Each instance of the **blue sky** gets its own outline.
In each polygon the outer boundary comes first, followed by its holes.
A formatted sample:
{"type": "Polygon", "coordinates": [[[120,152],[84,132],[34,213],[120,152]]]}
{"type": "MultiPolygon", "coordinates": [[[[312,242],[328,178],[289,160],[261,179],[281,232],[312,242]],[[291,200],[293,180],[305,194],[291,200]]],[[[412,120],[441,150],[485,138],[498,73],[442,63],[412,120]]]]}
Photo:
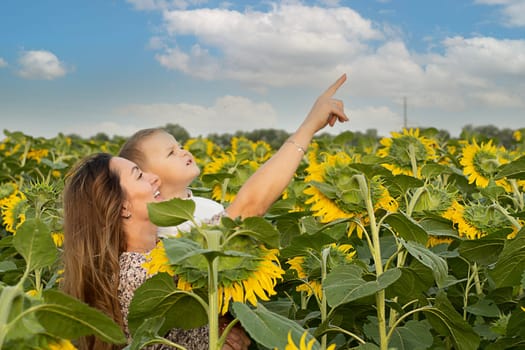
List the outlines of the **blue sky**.
{"type": "Polygon", "coordinates": [[[36,136],[54,137],[59,132],[91,136],[98,132],[127,136],[139,129],[173,123],[185,127],[192,136],[266,128],[293,130],[299,125],[319,93],[342,73],[347,73],[348,79],[336,95],[344,101],[350,122],[334,128],[331,132],[377,130],[383,135],[403,128],[403,97],[408,99],[408,127],[437,127],[457,136],[464,125],[493,125],[515,129],[525,127],[525,0],[462,0],[422,1],[415,0],[289,1],[122,0],[3,0],[0,4],[0,128],[36,136]]]}

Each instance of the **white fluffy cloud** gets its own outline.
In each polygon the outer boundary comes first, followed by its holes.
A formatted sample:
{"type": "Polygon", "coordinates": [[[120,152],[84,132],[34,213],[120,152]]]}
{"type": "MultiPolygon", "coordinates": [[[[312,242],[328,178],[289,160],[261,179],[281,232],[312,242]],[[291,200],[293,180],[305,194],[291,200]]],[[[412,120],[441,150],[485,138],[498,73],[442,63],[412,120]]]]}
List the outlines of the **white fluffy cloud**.
{"type": "Polygon", "coordinates": [[[189,48],[176,47],[168,48],[157,55],[158,61],[167,68],[176,70],[204,79],[229,79],[270,86],[285,86],[291,83],[315,85],[321,80],[325,83],[341,73],[340,65],[365,53],[370,48],[363,42],[382,39],[382,33],[372,26],[372,22],[364,18],[350,8],[330,8],[312,7],[299,4],[274,5],[268,12],[246,10],[242,12],[223,9],[200,9],[181,11],[164,11],[165,30],[173,38],[196,37],[196,43],[189,48]]]}
{"type": "Polygon", "coordinates": [[[477,0],[476,2],[481,4],[492,5],[496,5],[500,6],[501,10],[500,10],[503,17],[504,24],[510,26],[525,26],[525,0],[477,0]]]}
{"type": "Polygon", "coordinates": [[[24,51],[18,61],[19,66],[18,75],[26,79],[33,79],[52,80],[64,76],[67,72],[66,65],[58,59],[58,57],[51,52],[42,50],[24,51]]]}
{"type": "Polygon", "coordinates": [[[225,96],[217,99],[213,105],[208,107],[183,103],[177,104],[132,104],[119,108],[115,113],[130,118],[135,124],[144,123],[143,127],[162,126],[169,123],[178,124],[183,127],[192,135],[206,135],[210,133],[233,133],[238,130],[246,130],[276,127],[276,113],[268,103],[257,103],[243,97],[233,96],[225,96]]]}
{"type": "MultiPolygon", "coordinates": [[[[342,72],[347,72],[349,77],[346,89],[354,96],[388,98],[392,101],[408,96],[412,106],[437,107],[449,110],[461,110],[473,103],[491,106],[523,107],[525,98],[522,80],[525,76],[525,40],[507,40],[488,37],[450,37],[442,41],[436,52],[422,54],[410,51],[396,33],[389,28],[376,25],[348,7],[326,8],[303,5],[299,3],[275,5],[267,12],[246,10],[242,12],[224,9],[164,10],[164,23],[167,36],[177,42],[190,38],[194,44],[173,46],[156,44],[159,50],[156,56],[161,65],[204,80],[229,79],[243,82],[257,88],[272,86],[324,86],[342,72]]],[[[510,6],[518,3],[510,0],[485,0],[510,6]]]]}
{"type": "Polygon", "coordinates": [[[0,68],[7,67],[8,63],[1,57],[0,58],[0,68]]]}

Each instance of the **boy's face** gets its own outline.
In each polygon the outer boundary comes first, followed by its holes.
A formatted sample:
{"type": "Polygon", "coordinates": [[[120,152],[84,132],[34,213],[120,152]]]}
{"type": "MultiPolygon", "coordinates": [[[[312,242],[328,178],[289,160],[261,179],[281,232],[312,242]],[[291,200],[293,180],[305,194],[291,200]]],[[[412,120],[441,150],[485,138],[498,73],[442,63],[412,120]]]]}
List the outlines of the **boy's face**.
{"type": "Polygon", "coordinates": [[[187,194],[187,188],[196,177],[200,174],[200,170],[197,165],[191,153],[182,148],[172,135],[162,131],[158,131],[141,142],[141,149],[146,158],[146,163],[142,167],[144,170],[158,175],[162,182],[161,191],[164,197],[168,199],[175,197],[184,198],[187,194]]]}

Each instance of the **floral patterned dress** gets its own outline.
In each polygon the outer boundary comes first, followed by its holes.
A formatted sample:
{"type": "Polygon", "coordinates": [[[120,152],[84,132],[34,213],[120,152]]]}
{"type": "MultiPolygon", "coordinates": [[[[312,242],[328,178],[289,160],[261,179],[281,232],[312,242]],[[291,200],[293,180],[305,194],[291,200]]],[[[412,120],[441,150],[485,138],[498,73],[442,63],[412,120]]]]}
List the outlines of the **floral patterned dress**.
{"type": "MultiPolygon", "coordinates": [[[[119,260],[120,269],[119,278],[118,296],[124,323],[124,331],[129,343],[131,340],[131,336],[129,332],[128,319],[129,307],[135,291],[140,286],[150,277],[142,266],[146,259],[146,253],[130,252],[125,252],[120,255],[119,260]]],[[[171,329],[165,337],[171,341],[185,347],[189,350],[201,350],[208,349],[208,343],[209,335],[207,326],[197,328],[188,330],[178,329],[171,329]]],[[[226,215],[225,211],[212,215],[208,220],[204,220],[203,223],[215,225],[219,223],[222,216],[226,215]]],[[[175,348],[162,344],[145,347],[149,350],[166,350],[175,348]]]]}

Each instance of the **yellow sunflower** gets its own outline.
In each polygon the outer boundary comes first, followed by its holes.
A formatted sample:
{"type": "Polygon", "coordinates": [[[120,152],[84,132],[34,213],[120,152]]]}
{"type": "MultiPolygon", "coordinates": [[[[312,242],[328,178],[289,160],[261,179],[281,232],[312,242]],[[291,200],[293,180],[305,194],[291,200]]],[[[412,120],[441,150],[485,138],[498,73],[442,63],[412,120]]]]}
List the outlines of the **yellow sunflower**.
{"type": "Polygon", "coordinates": [[[241,187],[245,182],[259,167],[259,163],[250,159],[245,159],[237,157],[235,153],[230,152],[217,155],[204,167],[202,177],[203,181],[212,175],[216,175],[211,182],[213,199],[225,203],[231,203],[241,187]],[[229,175],[226,177],[221,177],[221,175],[229,175]]]}
{"type": "Polygon", "coordinates": [[[37,161],[37,163],[40,163],[42,158],[44,158],[48,156],[49,152],[49,150],[45,149],[31,149],[27,154],[27,159],[32,159],[37,161]]]}
{"type": "MultiPolygon", "coordinates": [[[[468,178],[469,183],[474,183],[479,187],[483,188],[487,187],[497,171],[497,168],[501,165],[509,162],[505,149],[503,147],[497,148],[491,141],[478,145],[474,139],[472,144],[467,144],[463,149],[460,163],[463,167],[463,172],[468,178]]],[[[503,187],[507,192],[511,192],[511,187],[505,179],[495,180],[496,185],[503,187]]]]}
{"type": "Polygon", "coordinates": [[[148,276],[152,276],[158,273],[162,272],[166,272],[173,277],[174,272],[169,263],[169,261],[165,251],[163,241],[159,240],[157,243],[156,247],[149,252],[145,254],[146,260],[141,266],[145,269],[148,276]]]}
{"type": "Polygon", "coordinates": [[[60,340],[55,341],[48,344],[48,350],[74,350],[77,348],[68,340],[64,339],[60,339],[60,340]]]}
{"type": "Polygon", "coordinates": [[[16,234],[16,231],[20,225],[24,222],[26,218],[25,214],[27,207],[26,202],[27,204],[26,196],[20,191],[16,190],[13,194],[0,200],[0,207],[3,223],[5,227],[6,231],[16,234]]]}
{"type": "Polygon", "coordinates": [[[241,281],[235,281],[231,283],[227,283],[223,282],[219,284],[218,297],[219,295],[219,304],[218,308],[223,316],[228,310],[230,300],[234,302],[236,301],[245,303],[248,302],[256,307],[258,299],[265,301],[270,300],[269,297],[276,294],[275,288],[278,279],[282,279],[284,272],[280,265],[278,257],[279,249],[267,249],[261,246],[262,251],[266,253],[260,261],[256,269],[245,279],[241,281]]]}
{"type": "Polygon", "coordinates": [[[513,139],[518,142],[521,142],[522,140],[523,139],[521,130],[515,130],[513,134],[513,139]]]}
{"type": "MultiPolygon", "coordinates": [[[[329,222],[340,219],[353,218],[366,226],[368,220],[366,216],[367,206],[360,189],[359,184],[354,175],[361,174],[349,166],[353,162],[351,157],[346,152],[339,152],[334,154],[323,154],[324,159],[320,161],[314,157],[309,157],[310,162],[306,170],[307,175],[304,182],[309,186],[303,192],[309,197],[304,204],[310,204],[315,217],[320,217],[321,222],[329,222]]],[[[390,211],[397,211],[398,203],[376,177],[369,181],[370,188],[375,210],[380,208],[390,211]]],[[[360,239],[362,235],[361,226],[352,221],[349,226],[349,236],[355,229],[360,239]]]]}
{"type": "MultiPolygon", "coordinates": [[[[256,259],[246,260],[239,264],[239,258],[228,258],[235,261],[231,262],[226,258],[219,257],[218,307],[221,314],[225,314],[229,308],[230,301],[248,303],[256,306],[258,300],[268,301],[269,297],[276,294],[275,288],[278,279],[282,279],[284,272],[280,265],[278,257],[279,249],[268,249],[260,245],[253,253],[260,256],[256,259]]],[[[146,262],[142,265],[149,276],[162,272],[166,272],[171,275],[177,275],[177,289],[189,291],[203,286],[207,271],[202,264],[194,264],[198,259],[188,259],[187,266],[171,266],[163,244],[161,240],[155,248],[146,255],[146,262]],[[193,282],[188,282],[188,276],[193,278],[193,282]]]]}
{"type": "MultiPolygon", "coordinates": [[[[292,337],[291,331],[288,334],[288,342],[284,350],[313,350],[320,349],[320,345],[313,336],[307,343],[306,337],[307,338],[308,333],[306,330],[301,337],[298,345],[296,345],[292,337]]],[[[337,344],[332,344],[327,347],[327,350],[334,350],[337,344]]],[[[274,349],[277,350],[279,349],[274,349]]]]}
{"type": "Polygon", "coordinates": [[[454,239],[450,237],[438,236],[429,235],[427,241],[426,246],[429,247],[434,247],[441,244],[447,244],[447,245],[451,244],[454,240],[454,239]]]}
{"type": "Polygon", "coordinates": [[[513,233],[517,230],[500,211],[491,206],[478,203],[471,203],[463,205],[456,201],[454,201],[452,205],[442,216],[447,219],[451,220],[458,231],[460,237],[465,237],[469,239],[478,239],[506,227],[513,229],[513,233]]]}
{"type": "Polygon", "coordinates": [[[210,140],[206,138],[192,138],[187,141],[184,146],[185,149],[192,153],[196,161],[199,166],[203,166],[209,162],[219,149],[217,145],[210,140]]]}
{"type": "MultiPolygon", "coordinates": [[[[285,262],[290,266],[290,270],[294,271],[298,279],[300,279],[303,283],[296,287],[296,291],[305,293],[308,297],[315,295],[319,301],[321,299],[323,294],[321,281],[319,276],[317,276],[320,269],[320,258],[315,256],[313,252],[310,253],[303,256],[297,256],[289,259],[285,262]]],[[[339,244],[333,243],[329,245],[330,247],[330,264],[329,268],[333,268],[334,266],[349,263],[354,259],[356,252],[352,245],[348,244],[339,244]]]]}
{"type": "Polygon", "coordinates": [[[403,174],[420,178],[422,165],[428,162],[437,160],[436,150],[438,146],[437,142],[433,139],[424,136],[420,136],[419,129],[403,129],[403,133],[391,132],[392,137],[381,138],[380,143],[383,147],[377,151],[377,155],[383,158],[387,158],[388,162],[382,165],[391,171],[395,175],[403,174]]]}
{"type": "Polygon", "coordinates": [[[51,234],[54,243],[56,247],[61,247],[63,244],[64,238],[64,234],[61,232],[54,232],[51,234]]]}

